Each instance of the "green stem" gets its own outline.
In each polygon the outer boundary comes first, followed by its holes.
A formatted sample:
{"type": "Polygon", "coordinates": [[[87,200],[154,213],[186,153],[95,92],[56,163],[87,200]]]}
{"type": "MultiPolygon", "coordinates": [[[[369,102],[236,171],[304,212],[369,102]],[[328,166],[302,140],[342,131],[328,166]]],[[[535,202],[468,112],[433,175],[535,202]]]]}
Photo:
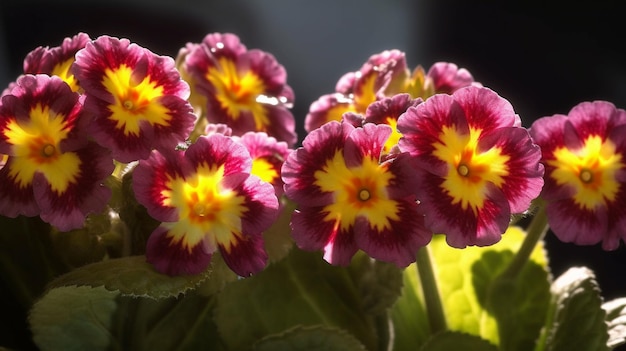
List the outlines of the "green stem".
{"type": "Polygon", "coordinates": [[[537,211],[527,229],[527,233],[522,244],[522,245],[508,266],[501,275],[501,278],[505,278],[514,279],[518,276],[531,255],[536,246],[545,236],[549,228],[548,221],[544,205],[540,204],[537,211]]]}
{"type": "Polygon", "coordinates": [[[446,330],[447,328],[447,324],[440,295],[437,284],[437,280],[435,276],[431,260],[429,248],[428,246],[418,249],[416,262],[418,274],[424,297],[425,306],[430,324],[431,334],[433,335],[446,330]]]}

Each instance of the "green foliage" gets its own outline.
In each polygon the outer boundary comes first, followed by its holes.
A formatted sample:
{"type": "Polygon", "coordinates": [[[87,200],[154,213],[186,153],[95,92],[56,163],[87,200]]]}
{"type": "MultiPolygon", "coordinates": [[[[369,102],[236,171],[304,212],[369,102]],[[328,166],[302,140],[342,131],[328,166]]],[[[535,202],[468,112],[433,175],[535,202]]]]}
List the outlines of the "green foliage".
{"type": "MultiPolygon", "coordinates": [[[[436,235],[430,245],[434,268],[446,318],[450,330],[473,335],[499,346],[501,350],[527,350],[532,349],[545,320],[545,314],[550,300],[549,275],[545,253],[541,244],[537,246],[516,280],[503,280],[499,276],[518,250],[525,236],[524,232],[515,226],[508,230],[499,243],[488,247],[470,247],[460,250],[446,245],[444,236],[436,235]]],[[[430,334],[425,315],[419,282],[414,277],[417,273],[412,264],[405,272],[405,286],[401,297],[394,306],[392,315],[396,328],[405,333],[414,332],[412,336],[402,335],[396,343],[398,350],[415,350],[426,342],[430,334]]]]}
{"type": "Polygon", "coordinates": [[[340,329],[317,326],[312,327],[296,327],[283,333],[268,336],[256,343],[253,348],[254,351],[362,351],[366,350],[362,344],[351,335],[340,329]]]}
{"type": "Polygon", "coordinates": [[[107,290],[102,287],[93,288],[89,287],[64,286],[50,291],[34,304],[30,314],[30,323],[35,343],[42,351],[71,350],[107,350],[111,342],[110,331],[114,314],[117,308],[116,298],[118,293],[107,290]]]}
{"type": "MultiPolygon", "coordinates": [[[[376,318],[367,311],[380,311],[381,305],[371,304],[372,300],[379,301],[384,298],[390,306],[397,296],[390,296],[389,290],[400,292],[400,286],[393,287],[394,279],[388,282],[389,288],[375,291],[363,289],[360,282],[367,280],[381,281],[383,277],[370,276],[378,274],[388,276],[392,270],[385,268],[375,268],[377,264],[371,265],[356,259],[356,265],[349,268],[331,266],[323,260],[319,253],[310,253],[295,249],[283,260],[270,266],[258,275],[229,284],[219,295],[215,315],[215,319],[222,337],[230,350],[244,350],[262,337],[282,332],[297,326],[324,326],[344,330],[356,337],[369,351],[378,349],[380,335],[385,335],[385,331],[377,331],[376,318]],[[377,293],[381,298],[374,298],[377,293]]],[[[394,284],[399,284],[401,279],[396,279],[394,284]]]]}
{"type": "Polygon", "coordinates": [[[609,337],[605,311],[602,307],[602,298],[593,272],[584,267],[574,267],[569,269],[555,280],[551,288],[553,296],[546,322],[544,332],[536,350],[557,351],[577,350],[582,351],[596,351],[609,350],[607,345],[609,337]]]}
{"type": "Polygon", "coordinates": [[[118,291],[125,295],[158,298],[164,298],[178,295],[192,289],[205,280],[210,274],[210,270],[200,274],[191,276],[181,276],[171,277],[157,272],[152,265],[146,262],[145,256],[130,256],[126,257],[106,260],[80,267],[52,281],[50,287],[56,287],[73,285],[94,287],[102,286],[111,291],[118,291]]]}
{"type": "Polygon", "coordinates": [[[447,331],[435,335],[426,342],[419,350],[422,351],[441,351],[460,350],[483,351],[498,351],[498,348],[494,345],[485,340],[473,335],[451,331],[447,331]]]}
{"type": "Polygon", "coordinates": [[[620,297],[603,303],[602,307],[606,312],[606,319],[608,326],[609,339],[606,344],[611,348],[626,344],[626,297],[620,297]]]}

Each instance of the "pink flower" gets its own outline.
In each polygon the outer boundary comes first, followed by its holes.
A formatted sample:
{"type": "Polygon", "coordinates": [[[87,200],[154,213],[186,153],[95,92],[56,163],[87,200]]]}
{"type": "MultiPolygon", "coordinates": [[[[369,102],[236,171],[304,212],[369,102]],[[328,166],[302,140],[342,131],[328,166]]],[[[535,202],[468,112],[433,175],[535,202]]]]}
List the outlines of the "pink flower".
{"type": "Polygon", "coordinates": [[[70,69],[75,60],[75,54],[81,49],[91,40],[88,34],[81,32],[70,38],[65,38],[60,46],[52,47],[38,47],[26,55],[23,66],[24,73],[29,74],[45,74],[58,76],[64,80],[71,87],[73,91],[80,91],[78,83],[70,69]]]}
{"type": "Polygon", "coordinates": [[[542,150],[542,161],[546,166],[545,186],[541,196],[547,203],[546,209],[551,230],[560,240],[581,245],[592,245],[602,242],[602,247],[606,250],[613,250],[619,247],[620,240],[626,240],[626,110],[616,108],[612,103],[605,101],[581,102],[572,108],[568,115],[558,114],[536,120],[530,128],[530,133],[542,150]]]}
{"type": "Polygon", "coordinates": [[[286,142],[279,142],[274,138],[263,132],[248,132],[239,137],[232,137],[237,141],[244,145],[249,152],[252,158],[252,164],[251,173],[264,181],[273,185],[278,199],[283,195],[283,188],[284,184],[281,177],[281,168],[290,151],[286,142]]]}
{"type": "Polygon", "coordinates": [[[39,215],[42,219],[64,232],[81,227],[89,213],[102,211],[110,198],[112,192],[102,184],[114,169],[113,162],[108,151],[87,139],[84,133],[81,114],[83,106],[79,100],[79,94],[72,91],[69,85],[56,76],[40,75],[22,75],[7,94],[2,96],[0,107],[0,154],[6,162],[0,169],[0,214],[10,217],[39,215]]]}
{"type": "Polygon", "coordinates": [[[286,83],[287,75],[285,70],[270,53],[257,49],[248,50],[240,41],[236,35],[228,33],[213,33],[206,36],[200,44],[189,44],[180,51],[178,60],[181,71],[191,85],[193,94],[190,98],[194,104],[202,104],[203,117],[210,123],[227,124],[232,130],[234,135],[241,135],[249,131],[264,132],[280,141],[284,141],[291,147],[297,140],[295,129],[295,120],[289,109],[293,103],[294,95],[290,86],[286,83]]]}
{"type": "Polygon", "coordinates": [[[159,56],[125,39],[102,36],[89,43],[76,53],[76,61],[72,69],[86,95],[85,108],[92,119],[89,125],[89,132],[98,143],[110,149],[115,159],[124,163],[146,158],[152,149],[166,150],[175,148],[177,144],[184,142],[191,132],[196,118],[188,101],[189,87],[180,77],[171,57],[159,56]]]}
{"type": "Polygon", "coordinates": [[[426,226],[435,233],[445,234],[449,245],[460,248],[470,245],[490,245],[499,241],[509,224],[511,214],[524,212],[529,208],[531,200],[537,197],[543,184],[543,167],[539,162],[541,151],[532,141],[509,102],[488,88],[469,86],[455,91],[452,95],[438,94],[429,98],[423,103],[409,109],[398,119],[398,129],[403,135],[399,142],[400,150],[409,152],[413,156],[419,185],[415,190],[425,214],[426,226]]]}
{"type": "Polygon", "coordinates": [[[412,73],[408,69],[404,52],[397,50],[387,50],[371,56],[358,71],[345,73],[337,82],[334,93],[324,95],[312,103],[305,119],[305,130],[309,132],[332,120],[340,121],[345,113],[365,114],[366,110],[373,102],[402,93],[407,93],[414,99],[420,98],[425,99],[437,93],[443,93],[450,94],[463,87],[471,85],[480,86],[466,69],[460,68],[454,63],[444,62],[436,62],[426,73],[422,67],[418,65],[412,73]]]}
{"type": "Polygon", "coordinates": [[[219,251],[229,267],[240,276],[246,277],[261,271],[267,263],[267,255],[263,246],[262,232],[270,226],[278,214],[278,202],[272,185],[250,174],[252,163],[250,155],[243,145],[222,134],[215,133],[208,136],[202,136],[186,150],[153,151],[148,160],[141,160],[133,173],[133,188],[138,201],[147,208],[149,214],[162,223],[149,237],[146,250],[147,260],[153,264],[158,271],[169,275],[196,274],[206,270],[214,252],[219,251]]]}
{"type": "Polygon", "coordinates": [[[292,215],[292,234],[297,245],[304,250],[323,250],[325,260],[334,265],[346,265],[360,248],[372,257],[404,267],[415,261],[417,249],[429,243],[432,234],[423,227],[423,217],[418,211],[418,205],[413,190],[417,186],[408,159],[408,154],[401,154],[380,163],[382,148],[391,133],[390,126],[369,123],[357,128],[346,122],[342,123],[332,121],[313,131],[303,140],[303,146],[292,152],[284,163],[282,171],[286,196],[297,204],[298,208],[292,215]]]}

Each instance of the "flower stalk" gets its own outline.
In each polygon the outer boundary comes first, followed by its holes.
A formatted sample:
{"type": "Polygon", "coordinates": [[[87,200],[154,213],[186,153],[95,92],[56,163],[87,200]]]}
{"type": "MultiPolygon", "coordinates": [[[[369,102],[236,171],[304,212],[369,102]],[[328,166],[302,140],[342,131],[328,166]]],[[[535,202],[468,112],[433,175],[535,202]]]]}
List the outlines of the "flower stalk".
{"type": "Polygon", "coordinates": [[[513,279],[517,278],[536,246],[545,236],[549,229],[548,220],[544,204],[540,203],[537,210],[532,219],[528,227],[526,236],[520,248],[507,267],[502,273],[500,278],[507,279],[513,279]]]}
{"type": "Polygon", "coordinates": [[[447,323],[438,287],[437,281],[431,260],[429,246],[421,247],[417,252],[416,264],[420,283],[422,288],[424,303],[426,307],[427,315],[430,327],[431,335],[434,335],[447,330],[447,323]]]}

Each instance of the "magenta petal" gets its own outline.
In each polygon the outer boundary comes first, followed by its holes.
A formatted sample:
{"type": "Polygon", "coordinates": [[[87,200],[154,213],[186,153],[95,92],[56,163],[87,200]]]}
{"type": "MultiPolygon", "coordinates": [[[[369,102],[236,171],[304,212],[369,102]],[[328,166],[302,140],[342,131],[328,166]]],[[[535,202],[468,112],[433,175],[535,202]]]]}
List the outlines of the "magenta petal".
{"type": "Polygon", "coordinates": [[[9,175],[10,164],[13,162],[11,157],[9,157],[6,164],[0,169],[0,215],[14,218],[20,215],[22,215],[30,217],[38,215],[40,211],[34,197],[32,184],[21,188],[18,181],[13,177],[9,175]]]}
{"type": "Polygon", "coordinates": [[[190,250],[176,243],[172,242],[172,239],[167,236],[168,230],[161,226],[156,229],[150,236],[147,242],[146,251],[146,260],[153,265],[158,272],[172,276],[181,275],[189,275],[198,274],[206,270],[210,262],[212,254],[207,252],[203,247],[202,242],[195,246],[190,250]]]}
{"type": "Polygon", "coordinates": [[[608,228],[608,220],[607,209],[604,207],[597,207],[593,211],[583,210],[571,199],[564,199],[564,200],[547,203],[546,211],[551,229],[556,236],[563,242],[574,243],[578,245],[595,245],[601,241],[608,228]]]}
{"type": "Polygon", "coordinates": [[[304,250],[311,251],[324,250],[324,260],[334,265],[348,265],[358,249],[352,232],[341,232],[337,225],[334,221],[323,220],[326,215],[321,208],[305,208],[294,212],[291,219],[292,235],[297,246],[304,250]]]}
{"type": "Polygon", "coordinates": [[[219,246],[220,253],[228,267],[241,277],[248,277],[261,271],[266,267],[268,260],[268,256],[264,248],[261,234],[259,233],[252,235],[248,235],[243,239],[239,238],[232,244],[228,250],[223,246],[219,246]]]}
{"type": "Polygon", "coordinates": [[[441,178],[431,175],[424,171],[419,171],[418,175],[423,185],[418,195],[422,209],[425,214],[425,224],[433,233],[445,234],[447,243],[452,247],[461,248],[472,245],[485,246],[494,244],[500,240],[510,221],[510,211],[507,199],[501,191],[492,184],[488,182],[486,199],[476,215],[470,207],[463,209],[460,204],[452,204],[452,198],[442,193],[440,188],[441,178]]]}
{"type": "Polygon", "coordinates": [[[400,214],[401,219],[398,221],[391,221],[391,228],[380,232],[371,227],[368,220],[362,217],[358,218],[355,224],[355,239],[358,246],[371,257],[380,260],[393,263],[399,267],[405,267],[416,261],[416,254],[418,249],[428,244],[432,237],[432,233],[424,227],[424,216],[417,211],[418,206],[413,196],[403,200],[398,200],[400,209],[400,214]]]}
{"type": "Polygon", "coordinates": [[[176,208],[164,205],[165,198],[162,191],[168,189],[168,183],[170,179],[183,178],[191,172],[191,168],[182,151],[174,151],[163,153],[154,150],[148,159],[140,161],[133,171],[133,191],[138,202],[144,206],[152,217],[160,221],[171,222],[178,220],[178,216],[176,208]]]}

